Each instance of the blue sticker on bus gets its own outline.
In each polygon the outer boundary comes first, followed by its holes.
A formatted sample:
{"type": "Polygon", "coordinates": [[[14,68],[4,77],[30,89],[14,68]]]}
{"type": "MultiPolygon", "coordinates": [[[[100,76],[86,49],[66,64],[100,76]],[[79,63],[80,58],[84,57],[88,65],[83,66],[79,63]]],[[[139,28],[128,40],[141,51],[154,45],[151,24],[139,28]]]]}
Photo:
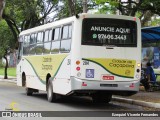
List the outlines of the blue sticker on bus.
{"type": "Polygon", "coordinates": [[[86,69],[86,78],[94,78],[94,69],[86,69]]]}

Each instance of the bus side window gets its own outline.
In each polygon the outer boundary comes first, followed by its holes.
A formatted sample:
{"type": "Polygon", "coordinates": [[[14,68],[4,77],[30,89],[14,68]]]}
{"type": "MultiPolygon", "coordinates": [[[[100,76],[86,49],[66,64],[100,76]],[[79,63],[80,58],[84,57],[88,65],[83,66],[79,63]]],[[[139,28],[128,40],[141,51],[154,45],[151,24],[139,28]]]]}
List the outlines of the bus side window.
{"type": "Polygon", "coordinates": [[[53,28],[52,36],[52,40],[51,53],[58,53],[59,52],[60,44],[59,35],[60,37],[60,28],[55,28],[54,30],[53,28]]]}
{"type": "Polygon", "coordinates": [[[22,44],[23,46],[24,36],[20,36],[19,38],[19,42],[18,55],[18,59],[19,61],[22,57],[22,51],[23,47],[22,44]]]}
{"type": "Polygon", "coordinates": [[[69,28],[69,34],[68,38],[71,38],[72,36],[72,25],[70,25],[69,28]]]}
{"type": "Polygon", "coordinates": [[[23,55],[28,55],[29,53],[29,47],[30,49],[29,44],[29,37],[31,36],[27,35],[24,37],[23,50],[23,55]]]}
{"type": "Polygon", "coordinates": [[[33,54],[31,55],[35,54],[36,46],[36,34],[34,33],[32,33],[30,37],[30,49],[29,54],[33,54]]]}
{"type": "Polygon", "coordinates": [[[49,30],[49,37],[48,38],[50,42],[52,39],[52,30],[49,30]]]}
{"type": "Polygon", "coordinates": [[[44,42],[48,42],[49,38],[48,40],[49,34],[49,30],[47,30],[45,31],[44,42]]]}
{"type": "Polygon", "coordinates": [[[67,39],[69,34],[68,35],[69,31],[69,26],[67,25],[65,26],[63,26],[62,31],[62,39],[67,39]]]}
{"type": "Polygon", "coordinates": [[[44,44],[44,54],[49,54],[50,52],[51,40],[52,30],[47,30],[45,31],[44,44]]]}
{"type": "Polygon", "coordinates": [[[72,25],[65,25],[64,27],[63,25],[62,34],[61,43],[61,47],[60,51],[63,52],[69,52],[70,51],[71,43],[71,39],[72,33],[71,35],[72,31],[72,25]]]}
{"type": "Polygon", "coordinates": [[[44,37],[43,33],[45,32],[38,32],[37,35],[37,43],[36,50],[36,54],[42,54],[43,52],[43,35],[44,37]]]}
{"type": "Polygon", "coordinates": [[[23,43],[21,42],[19,42],[18,55],[18,59],[19,61],[22,57],[22,47],[23,43]]]}

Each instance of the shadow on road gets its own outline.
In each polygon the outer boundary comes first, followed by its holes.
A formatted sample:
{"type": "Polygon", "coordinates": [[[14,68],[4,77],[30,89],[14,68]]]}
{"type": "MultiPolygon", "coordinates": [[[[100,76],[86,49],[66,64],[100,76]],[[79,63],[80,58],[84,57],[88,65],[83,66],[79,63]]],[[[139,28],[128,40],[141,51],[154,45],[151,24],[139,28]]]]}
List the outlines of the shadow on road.
{"type": "MultiPolygon", "coordinates": [[[[117,105],[111,101],[110,103],[94,103],[90,97],[86,97],[72,96],[62,96],[61,100],[60,98],[56,103],[49,103],[47,100],[47,94],[45,93],[35,93],[31,96],[27,96],[30,97],[41,100],[48,102],[48,104],[57,104],[65,106],[67,106],[75,108],[84,109],[84,108],[87,109],[100,110],[98,109],[105,110],[124,110],[122,109],[126,110],[126,107],[125,106],[117,105]]],[[[25,95],[24,92],[23,95],[25,95]]]]}

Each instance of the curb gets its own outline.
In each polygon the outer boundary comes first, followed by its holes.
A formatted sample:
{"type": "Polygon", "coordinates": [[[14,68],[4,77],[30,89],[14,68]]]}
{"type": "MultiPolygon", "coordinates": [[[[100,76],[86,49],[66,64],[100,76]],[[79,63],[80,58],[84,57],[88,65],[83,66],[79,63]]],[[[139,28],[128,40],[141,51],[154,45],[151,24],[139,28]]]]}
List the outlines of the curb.
{"type": "Polygon", "coordinates": [[[15,83],[16,84],[17,82],[16,78],[15,80],[11,80],[5,79],[7,80],[1,79],[0,78],[0,82],[8,82],[15,83]]]}
{"type": "Polygon", "coordinates": [[[17,81],[16,77],[10,76],[8,76],[8,79],[4,79],[2,75],[0,75],[0,82],[6,82],[17,83],[17,81]]]}
{"type": "Polygon", "coordinates": [[[137,105],[146,107],[159,108],[160,108],[160,103],[156,103],[148,102],[137,100],[129,99],[117,97],[112,97],[112,100],[115,101],[126,103],[134,105],[137,105]]]}

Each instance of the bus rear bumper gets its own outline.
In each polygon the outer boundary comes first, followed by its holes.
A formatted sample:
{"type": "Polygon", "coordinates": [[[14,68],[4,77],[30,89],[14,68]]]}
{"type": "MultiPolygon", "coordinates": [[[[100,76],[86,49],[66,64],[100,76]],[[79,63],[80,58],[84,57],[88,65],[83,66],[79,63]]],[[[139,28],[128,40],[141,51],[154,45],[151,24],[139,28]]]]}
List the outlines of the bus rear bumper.
{"type": "Polygon", "coordinates": [[[119,95],[128,94],[127,96],[130,95],[137,93],[139,90],[139,80],[125,81],[104,81],[98,80],[100,81],[83,80],[73,77],[71,77],[71,90],[75,92],[86,92],[84,93],[91,92],[103,91],[106,92],[111,92],[111,93],[119,95]]]}

